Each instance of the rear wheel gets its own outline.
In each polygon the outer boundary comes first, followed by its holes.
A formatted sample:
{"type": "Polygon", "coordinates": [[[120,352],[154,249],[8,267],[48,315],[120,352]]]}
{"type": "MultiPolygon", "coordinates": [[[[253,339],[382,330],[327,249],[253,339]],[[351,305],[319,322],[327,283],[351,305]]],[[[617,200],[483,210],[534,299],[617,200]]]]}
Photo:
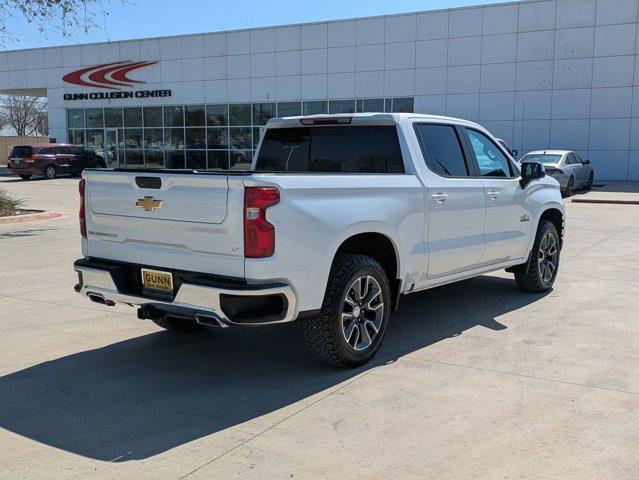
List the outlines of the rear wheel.
{"type": "Polygon", "coordinates": [[[57,170],[55,166],[53,165],[49,165],[44,168],[43,176],[47,179],[55,179],[57,176],[57,170]]]}
{"type": "Polygon", "coordinates": [[[205,326],[199,324],[194,320],[185,319],[167,316],[151,320],[157,325],[169,331],[184,332],[193,332],[202,330],[206,328],[205,326]]]}
{"type": "Polygon", "coordinates": [[[26,174],[24,175],[20,175],[20,177],[21,179],[26,181],[30,179],[31,177],[31,175],[26,175],[26,174]]]}
{"type": "Polygon", "coordinates": [[[591,172],[587,183],[584,189],[589,190],[591,190],[594,182],[594,172],[591,172]]]}
{"type": "Polygon", "coordinates": [[[515,272],[515,279],[518,286],[523,290],[528,292],[539,293],[549,290],[553,285],[557,275],[559,265],[560,249],[560,242],[558,233],[554,224],[547,220],[542,220],[539,224],[529,263],[528,271],[519,271],[515,272]]]}
{"type": "Polygon", "coordinates": [[[387,329],[391,304],[390,287],[383,267],[375,260],[367,256],[352,254],[340,254],[336,258],[332,267],[323,304],[320,313],[304,322],[305,339],[308,347],[315,358],[328,365],[344,367],[356,367],[370,361],[379,350],[387,329]]]}

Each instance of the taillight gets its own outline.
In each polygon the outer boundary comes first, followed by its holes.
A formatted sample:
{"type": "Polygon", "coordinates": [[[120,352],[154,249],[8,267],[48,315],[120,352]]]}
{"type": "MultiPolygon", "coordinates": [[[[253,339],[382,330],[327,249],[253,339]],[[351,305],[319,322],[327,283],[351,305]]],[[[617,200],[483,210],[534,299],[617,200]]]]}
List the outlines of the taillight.
{"type": "Polygon", "coordinates": [[[84,238],[87,238],[86,222],[85,201],[85,180],[81,179],[79,182],[80,207],[79,212],[79,220],[81,236],[84,238]]]}
{"type": "Polygon", "coordinates": [[[275,229],[273,225],[266,220],[266,212],[267,208],[278,203],[280,199],[278,188],[266,187],[246,187],[244,195],[244,256],[250,258],[263,258],[273,256],[275,249],[275,229]]]}
{"type": "Polygon", "coordinates": [[[561,169],[554,167],[545,167],[545,172],[548,174],[562,174],[564,173],[561,169]]]}

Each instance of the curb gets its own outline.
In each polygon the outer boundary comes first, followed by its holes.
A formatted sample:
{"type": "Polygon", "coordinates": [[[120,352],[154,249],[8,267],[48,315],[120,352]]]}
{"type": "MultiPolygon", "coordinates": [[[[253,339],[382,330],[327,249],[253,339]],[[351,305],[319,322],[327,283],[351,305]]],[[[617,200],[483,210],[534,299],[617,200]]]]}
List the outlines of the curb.
{"type": "Polygon", "coordinates": [[[0,219],[0,224],[22,223],[30,221],[51,219],[60,217],[62,214],[55,212],[37,212],[35,213],[2,217],[0,219]]]}
{"type": "Polygon", "coordinates": [[[571,199],[571,203],[599,204],[623,205],[639,205],[639,200],[618,200],[588,199],[571,199]]]}

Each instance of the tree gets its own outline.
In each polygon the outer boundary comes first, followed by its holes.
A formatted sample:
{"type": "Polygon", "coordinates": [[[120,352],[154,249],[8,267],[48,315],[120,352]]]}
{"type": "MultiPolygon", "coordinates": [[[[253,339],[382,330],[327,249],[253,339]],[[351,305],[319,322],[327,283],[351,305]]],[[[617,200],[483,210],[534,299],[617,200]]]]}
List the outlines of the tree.
{"type": "Polygon", "coordinates": [[[19,33],[10,29],[16,23],[12,20],[23,17],[29,23],[35,25],[40,32],[47,33],[57,33],[64,37],[70,37],[72,30],[80,30],[85,33],[94,28],[102,28],[95,22],[108,15],[103,5],[103,0],[0,0],[0,46],[4,45],[7,40],[19,40],[19,33]]]}
{"type": "Polygon", "coordinates": [[[18,95],[5,95],[0,102],[0,123],[12,128],[18,136],[27,136],[37,134],[45,134],[48,130],[48,125],[45,99],[38,97],[18,95]]]}

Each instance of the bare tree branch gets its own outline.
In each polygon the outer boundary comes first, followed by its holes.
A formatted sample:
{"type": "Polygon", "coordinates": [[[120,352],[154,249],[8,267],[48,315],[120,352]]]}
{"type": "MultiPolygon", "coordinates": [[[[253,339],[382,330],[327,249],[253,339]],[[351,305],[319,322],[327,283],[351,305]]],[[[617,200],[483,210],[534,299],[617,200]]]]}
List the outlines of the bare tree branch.
{"type": "MultiPolygon", "coordinates": [[[[108,13],[104,5],[104,0],[0,0],[0,46],[4,46],[7,40],[19,41],[18,32],[11,31],[12,20],[22,17],[29,23],[35,25],[40,33],[55,33],[67,38],[71,37],[73,30],[80,30],[85,33],[93,29],[107,29],[98,24],[101,17],[105,26],[108,13]]],[[[127,0],[120,0],[123,4],[127,0]]]]}
{"type": "Polygon", "coordinates": [[[0,98],[0,124],[4,124],[14,129],[17,136],[44,135],[48,135],[48,124],[46,106],[46,99],[38,97],[15,95],[7,95],[0,98]]]}

